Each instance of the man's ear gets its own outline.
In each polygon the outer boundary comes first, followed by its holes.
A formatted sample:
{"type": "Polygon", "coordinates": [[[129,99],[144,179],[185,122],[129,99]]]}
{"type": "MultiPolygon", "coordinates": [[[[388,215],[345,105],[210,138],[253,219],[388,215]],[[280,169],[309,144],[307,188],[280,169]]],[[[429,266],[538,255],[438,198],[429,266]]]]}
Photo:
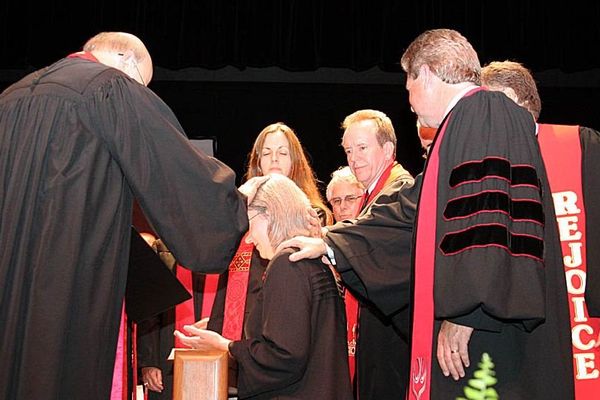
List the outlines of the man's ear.
{"type": "Polygon", "coordinates": [[[393,143],[388,141],[389,142],[384,143],[383,147],[385,156],[386,156],[386,159],[393,160],[395,159],[395,148],[393,143]]]}
{"type": "Polygon", "coordinates": [[[516,93],[513,88],[505,87],[500,90],[504,93],[504,94],[516,103],[521,106],[524,107],[524,103],[520,102],[518,97],[516,93]]]}

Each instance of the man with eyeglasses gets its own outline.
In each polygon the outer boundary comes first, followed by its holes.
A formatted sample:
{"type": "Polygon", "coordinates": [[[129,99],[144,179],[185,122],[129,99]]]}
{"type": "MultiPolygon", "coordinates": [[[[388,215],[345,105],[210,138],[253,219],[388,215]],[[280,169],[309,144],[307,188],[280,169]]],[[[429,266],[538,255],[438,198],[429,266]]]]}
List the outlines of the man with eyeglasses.
{"type": "Polygon", "coordinates": [[[340,168],[332,173],[332,178],[326,188],[326,197],[332,209],[334,216],[336,222],[356,218],[360,212],[364,193],[364,187],[353,174],[348,166],[340,168]]]}
{"type": "Polygon", "coordinates": [[[144,44],[136,36],[121,32],[103,32],[90,39],[83,49],[25,77],[0,94],[0,244],[0,320],[2,324],[0,346],[0,399],[108,399],[110,395],[123,297],[125,291],[134,198],[138,201],[156,232],[183,265],[198,272],[221,272],[226,268],[248,227],[245,196],[235,188],[235,173],[222,163],[196,150],[190,143],[170,108],[146,87],[153,74],[152,60],[144,44]]]}

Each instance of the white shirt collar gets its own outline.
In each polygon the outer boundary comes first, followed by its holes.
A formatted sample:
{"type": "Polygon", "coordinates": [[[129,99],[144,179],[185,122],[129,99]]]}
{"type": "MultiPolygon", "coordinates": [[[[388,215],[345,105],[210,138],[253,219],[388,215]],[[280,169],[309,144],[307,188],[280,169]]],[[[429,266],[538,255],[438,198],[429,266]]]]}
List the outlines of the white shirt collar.
{"type": "Polygon", "coordinates": [[[447,107],[444,114],[442,119],[446,117],[446,116],[452,109],[457,103],[459,100],[463,98],[466,93],[478,87],[478,86],[473,84],[466,87],[460,91],[452,98],[447,107]]]}

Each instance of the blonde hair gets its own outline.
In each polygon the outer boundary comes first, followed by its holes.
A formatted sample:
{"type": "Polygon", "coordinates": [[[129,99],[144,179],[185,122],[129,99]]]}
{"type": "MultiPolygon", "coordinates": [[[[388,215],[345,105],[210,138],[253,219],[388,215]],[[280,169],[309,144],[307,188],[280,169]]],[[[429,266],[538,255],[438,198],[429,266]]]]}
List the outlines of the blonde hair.
{"type": "Polygon", "coordinates": [[[378,143],[382,146],[388,142],[392,142],[395,151],[397,143],[397,139],[391,119],[384,113],[378,110],[366,109],[362,110],[359,110],[347,116],[342,123],[342,129],[346,130],[350,125],[359,122],[366,120],[373,120],[377,128],[377,133],[376,135],[378,143]]]}
{"type": "Polygon", "coordinates": [[[325,213],[325,219],[324,223],[327,225],[333,222],[333,217],[331,212],[325,204],[319,191],[316,177],[309,163],[304,150],[295,132],[288,126],[280,121],[266,126],[258,135],[248,156],[249,159],[248,166],[245,176],[245,180],[258,176],[263,176],[263,172],[260,168],[260,162],[261,154],[266,138],[269,134],[279,132],[283,133],[289,144],[291,163],[291,168],[289,178],[305,193],[313,207],[320,209],[325,213]]]}
{"type": "Polygon", "coordinates": [[[468,40],[457,31],[449,29],[436,29],[426,31],[417,37],[409,46],[401,58],[401,66],[410,78],[417,79],[421,66],[427,65],[432,72],[445,83],[452,84],[470,82],[479,85],[480,81],[481,66],[477,54],[468,40]]]}
{"type": "Polygon", "coordinates": [[[267,233],[271,244],[274,249],[284,241],[299,235],[306,236],[319,237],[320,232],[313,227],[320,225],[315,221],[316,217],[310,213],[311,206],[306,194],[290,179],[282,175],[272,174],[258,189],[251,203],[248,208],[265,213],[268,221],[268,229],[267,233]]]}
{"type": "Polygon", "coordinates": [[[541,113],[541,102],[536,83],[530,71],[520,63],[506,60],[501,62],[497,61],[491,62],[482,69],[481,76],[482,84],[488,87],[492,90],[499,90],[512,89],[516,97],[516,103],[527,109],[533,116],[536,121],[541,113]]]}
{"type": "Polygon", "coordinates": [[[329,202],[332,196],[333,187],[337,184],[343,182],[356,186],[360,190],[364,191],[364,186],[356,177],[348,166],[340,167],[331,174],[332,179],[330,181],[327,186],[326,193],[326,197],[329,202]]]}

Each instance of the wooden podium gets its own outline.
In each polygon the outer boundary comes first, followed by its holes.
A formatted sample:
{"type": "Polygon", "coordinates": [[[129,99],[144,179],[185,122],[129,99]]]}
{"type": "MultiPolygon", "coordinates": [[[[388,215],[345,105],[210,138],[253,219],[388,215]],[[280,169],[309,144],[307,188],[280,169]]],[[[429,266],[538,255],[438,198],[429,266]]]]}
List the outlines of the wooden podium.
{"type": "Polygon", "coordinates": [[[174,373],[173,400],[228,400],[228,352],[203,352],[198,350],[186,349],[175,349],[174,362],[174,373]]]}

